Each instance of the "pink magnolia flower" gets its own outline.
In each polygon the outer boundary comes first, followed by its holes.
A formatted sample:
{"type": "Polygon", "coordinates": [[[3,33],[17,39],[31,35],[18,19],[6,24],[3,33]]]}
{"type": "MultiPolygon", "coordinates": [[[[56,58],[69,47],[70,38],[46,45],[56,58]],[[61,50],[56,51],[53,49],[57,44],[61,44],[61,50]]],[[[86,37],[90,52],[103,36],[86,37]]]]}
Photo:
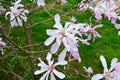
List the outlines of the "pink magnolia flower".
{"type": "Polygon", "coordinates": [[[38,63],[38,65],[40,68],[39,70],[36,70],[34,73],[35,75],[41,74],[41,73],[44,73],[44,75],[40,78],[40,80],[48,80],[48,78],[50,76],[50,80],[56,80],[54,74],[61,79],[65,78],[65,75],[63,73],[55,69],[58,65],[66,65],[67,64],[67,61],[62,61],[58,59],[58,62],[54,63],[54,60],[52,60],[52,54],[50,53],[48,53],[46,59],[48,63],[48,65],[43,61],[39,57],[40,63],[38,63]],[[54,64],[53,64],[54,63],[54,64]],[[44,72],[45,72],[45,73],[44,72]]]}
{"type": "Polygon", "coordinates": [[[0,49],[2,52],[2,54],[4,54],[3,51],[3,47],[7,46],[6,45],[6,43],[2,41],[2,38],[0,38],[0,49]]]}
{"type": "Polygon", "coordinates": [[[14,5],[10,7],[10,10],[12,11],[8,11],[6,14],[6,18],[7,20],[7,15],[10,15],[10,23],[12,27],[17,26],[22,26],[23,24],[22,20],[23,21],[25,21],[26,23],[27,19],[27,18],[25,14],[30,12],[22,7],[24,7],[25,6],[21,4],[21,0],[17,0],[14,4],[14,5]]]}
{"type": "Polygon", "coordinates": [[[93,71],[91,67],[88,67],[88,70],[84,65],[83,67],[88,74],[94,73],[93,72],[93,71]]]}
{"type": "Polygon", "coordinates": [[[94,41],[96,37],[97,37],[101,38],[102,36],[96,31],[94,30],[103,26],[102,24],[94,26],[93,28],[91,23],[90,25],[86,25],[85,29],[83,30],[86,32],[88,32],[88,40],[91,40],[92,38],[91,36],[93,35],[93,41],[94,41]]]}
{"type": "Polygon", "coordinates": [[[109,70],[107,67],[107,64],[105,59],[104,56],[101,55],[100,58],[101,61],[104,69],[103,72],[103,74],[96,74],[90,79],[93,80],[99,80],[103,78],[106,80],[114,80],[113,70],[115,69],[115,66],[118,60],[117,58],[113,58],[111,62],[111,66],[109,70]]]}
{"type": "Polygon", "coordinates": [[[50,45],[55,39],[55,43],[52,45],[51,50],[52,53],[56,53],[58,50],[61,44],[62,44],[62,42],[65,47],[65,52],[66,50],[71,53],[72,56],[80,62],[80,58],[78,52],[78,48],[76,47],[79,47],[75,45],[77,45],[77,37],[75,37],[75,34],[78,33],[80,33],[72,28],[75,28],[72,26],[74,25],[70,23],[72,22],[66,22],[64,28],[60,22],[60,17],[57,13],[54,18],[55,19],[55,23],[54,28],[57,28],[52,30],[50,28],[49,30],[48,28],[47,33],[50,37],[45,41],[45,45],[47,46],[50,45]]]}
{"type": "Polygon", "coordinates": [[[72,16],[71,18],[70,16],[70,22],[74,23],[78,20],[76,18],[72,16]]]}

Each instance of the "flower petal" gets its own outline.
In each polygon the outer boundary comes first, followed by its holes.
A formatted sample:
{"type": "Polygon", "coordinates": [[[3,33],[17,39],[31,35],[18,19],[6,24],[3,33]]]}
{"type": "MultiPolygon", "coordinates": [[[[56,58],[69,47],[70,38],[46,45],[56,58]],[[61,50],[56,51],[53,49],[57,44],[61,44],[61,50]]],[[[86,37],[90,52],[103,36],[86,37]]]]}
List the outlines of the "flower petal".
{"type": "Polygon", "coordinates": [[[54,35],[58,34],[60,31],[59,30],[55,30],[47,29],[47,34],[51,36],[54,35]]]}
{"type": "Polygon", "coordinates": [[[100,58],[101,61],[104,69],[104,71],[108,71],[107,66],[106,60],[105,59],[103,55],[101,55],[100,58]]]}
{"type": "Polygon", "coordinates": [[[60,72],[55,69],[53,71],[55,75],[61,79],[65,78],[65,75],[64,74],[60,72]]]}
{"type": "Polygon", "coordinates": [[[42,73],[48,70],[44,69],[40,69],[42,70],[36,70],[34,73],[34,75],[37,75],[42,73]]]}
{"type": "Polygon", "coordinates": [[[48,46],[49,45],[54,41],[55,37],[56,36],[51,36],[53,37],[49,37],[44,43],[44,45],[48,46]]]}
{"type": "Polygon", "coordinates": [[[92,80],[99,80],[103,78],[103,74],[98,74],[94,75],[91,79],[92,80]]]}
{"type": "Polygon", "coordinates": [[[58,61],[64,61],[65,57],[66,57],[67,49],[65,47],[64,50],[59,54],[58,61]]]}
{"type": "Polygon", "coordinates": [[[111,62],[111,66],[109,70],[111,72],[114,68],[118,60],[117,58],[113,58],[111,62]]]}
{"type": "Polygon", "coordinates": [[[56,80],[54,75],[53,74],[52,72],[50,78],[51,76],[51,80],[56,80]]]}
{"type": "Polygon", "coordinates": [[[58,42],[56,42],[52,45],[51,49],[51,53],[53,53],[53,54],[57,52],[60,46],[61,45],[56,43],[58,42]]]}

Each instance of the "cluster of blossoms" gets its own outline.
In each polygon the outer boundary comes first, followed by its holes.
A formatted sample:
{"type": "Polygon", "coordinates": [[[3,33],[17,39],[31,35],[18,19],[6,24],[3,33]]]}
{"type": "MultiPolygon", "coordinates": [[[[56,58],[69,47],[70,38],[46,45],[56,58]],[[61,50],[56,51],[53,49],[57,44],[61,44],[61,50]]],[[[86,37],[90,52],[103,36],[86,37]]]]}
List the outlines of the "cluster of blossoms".
{"type": "MultiPolygon", "coordinates": [[[[91,5],[94,3],[95,4],[95,1],[91,1],[93,0],[89,1],[89,3],[85,4],[84,2],[83,4],[83,0],[80,4],[82,5],[79,6],[80,10],[86,10],[88,8],[92,10],[94,12],[96,20],[99,21],[103,19],[107,19],[107,20],[111,21],[112,24],[114,24],[115,28],[119,30],[120,28],[120,24],[117,23],[117,20],[120,20],[120,16],[119,15],[116,11],[119,7],[117,6],[114,0],[100,0],[96,5],[91,5]]],[[[120,32],[118,32],[118,35],[120,35],[120,32]]]]}
{"type": "Polygon", "coordinates": [[[104,69],[103,72],[103,74],[96,74],[90,79],[93,80],[99,80],[103,78],[105,79],[103,80],[120,80],[120,62],[117,63],[118,59],[117,58],[113,58],[111,62],[111,66],[110,69],[108,69],[106,61],[104,57],[104,56],[101,55],[100,57],[100,61],[101,61],[104,69]]]}
{"type": "MultiPolygon", "coordinates": [[[[65,65],[68,63],[65,59],[68,52],[76,59],[74,60],[78,60],[78,62],[81,62],[81,59],[79,53],[79,48],[78,50],[79,45],[78,43],[79,41],[84,44],[89,45],[90,45],[89,41],[91,40],[95,41],[95,38],[99,38],[103,37],[95,30],[98,28],[100,28],[104,26],[101,24],[95,26],[94,27],[90,21],[90,24],[84,23],[76,23],[77,19],[76,18],[72,16],[70,19],[70,22],[65,22],[65,23],[64,27],[61,22],[60,15],[58,14],[57,13],[54,17],[54,19],[55,23],[53,27],[55,29],[47,29],[47,35],[49,35],[49,38],[43,43],[47,46],[48,46],[53,43],[53,44],[50,49],[50,53],[48,53],[46,59],[48,63],[48,65],[43,61],[39,58],[40,63],[38,63],[38,67],[41,67],[33,73],[36,75],[43,73],[46,73],[39,79],[42,80],[48,80],[50,75],[50,79],[52,80],[56,80],[54,74],[61,79],[65,79],[65,75],[57,70],[56,69],[57,66],[60,65],[64,66],[65,65]],[[62,49],[61,53],[58,56],[58,60],[55,64],[54,62],[54,59],[52,59],[52,55],[58,52],[58,51],[61,46],[62,48],[60,49],[62,49]]],[[[94,12],[96,20],[99,21],[103,19],[104,18],[108,19],[113,24],[114,24],[117,29],[120,29],[120,24],[117,23],[117,20],[120,20],[120,18],[119,14],[116,13],[116,9],[118,8],[115,3],[114,0],[103,0],[99,1],[94,7],[94,4],[96,0],[82,0],[80,4],[79,5],[80,11],[87,10],[85,9],[89,8],[94,12]]],[[[23,25],[23,21],[27,23],[27,19],[26,14],[28,14],[30,12],[26,9],[24,9],[24,5],[21,2],[21,0],[17,0],[14,4],[13,2],[13,6],[10,7],[10,11],[6,12],[6,20],[9,14],[10,18],[10,23],[12,27],[17,26],[21,26],[23,25]]],[[[99,80],[103,78],[106,80],[119,80],[120,74],[120,63],[117,63],[118,59],[116,58],[112,59],[110,69],[107,68],[107,64],[105,59],[104,56],[100,56],[100,59],[102,63],[104,69],[103,74],[97,74],[92,77],[91,80],[99,80]]],[[[45,1],[43,0],[35,0],[32,2],[36,2],[38,6],[38,7],[43,6],[45,6],[45,1]]],[[[88,69],[85,67],[83,67],[88,74],[89,78],[90,76],[90,74],[94,72],[90,66],[88,69]]],[[[6,45],[2,40],[0,37],[0,50],[3,51],[3,47],[6,45]]],[[[63,4],[67,3],[67,0],[57,0],[63,4]]],[[[0,14],[5,11],[5,10],[1,5],[0,8],[0,14]]],[[[120,32],[119,33],[120,35],[120,32]]]]}
{"type": "Polygon", "coordinates": [[[101,35],[96,31],[94,30],[97,28],[102,27],[102,24],[98,25],[94,27],[90,24],[91,25],[84,23],[77,23],[79,24],[74,23],[72,23],[76,20],[75,17],[73,22],[73,18],[72,20],[71,18],[72,22],[66,22],[64,28],[62,25],[60,21],[60,17],[57,13],[54,17],[55,23],[56,24],[52,27],[56,28],[52,30],[53,29],[47,29],[47,33],[50,37],[45,41],[45,45],[48,46],[54,41],[56,42],[52,45],[52,46],[50,50],[51,50],[51,54],[52,52],[53,54],[57,52],[61,44],[63,44],[65,48],[63,50],[60,54],[59,56],[64,60],[67,52],[70,52],[73,57],[80,62],[81,62],[81,58],[80,58],[78,49],[79,45],[78,47],[78,43],[80,40],[83,44],[90,45],[89,42],[86,42],[92,39],[92,35],[93,36],[93,40],[95,40],[96,37],[101,37],[101,35]],[[88,39],[84,39],[83,36],[86,36],[87,38],[88,39]]]}

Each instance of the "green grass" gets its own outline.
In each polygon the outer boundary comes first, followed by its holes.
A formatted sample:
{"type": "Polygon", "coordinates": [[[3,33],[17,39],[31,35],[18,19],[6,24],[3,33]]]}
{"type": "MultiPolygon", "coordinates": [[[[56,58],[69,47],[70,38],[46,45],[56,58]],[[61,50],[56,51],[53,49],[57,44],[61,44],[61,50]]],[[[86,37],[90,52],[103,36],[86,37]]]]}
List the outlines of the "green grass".
{"type": "MultiPolygon", "coordinates": [[[[104,55],[107,60],[108,64],[109,65],[110,65],[111,59],[115,57],[119,59],[120,62],[120,36],[117,35],[117,31],[118,32],[110,22],[106,20],[102,20],[103,27],[96,30],[102,35],[102,38],[97,38],[94,43],[91,40],[91,45],[89,46],[79,43],[79,51],[82,61],[81,63],[74,61],[69,62],[69,65],[66,66],[66,70],[63,70],[63,67],[58,67],[58,69],[62,71],[66,74],[66,78],[63,80],[85,80],[87,79],[80,75],[81,73],[86,74],[84,71],[83,66],[89,67],[90,65],[93,69],[95,74],[103,71],[103,68],[99,59],[100,55],[104,55]],[[78,72],[78,73],[74,71],[75,70],[79,71],[78,72]]],[[[53,19],[49,16],[49,14],[45,12],[43,8],[39,8],[39,9],[31,13],[33,15],[31,19],[32,19],[32,25],[36,23],[41,22],[47,20],[46,22],[36,25],[29,29],[27,29],[32,31],[32,34],[29,34],[31,38],[31,42],[35,44],[38,43],[43,42],[48,38],[48,35],[46,33],[46,29],[50,29],[53,28],[54,23],[53,19]]],[[[89,23],[89,20],[92,15],[92,13],[88,10],[84,12],[79,12],[77,7],[78,1],[69,0],[68,3],[69,4],[61,5],[58,3],[56,3],[51,9],[50,4],[54,1],[52,0],[48,3],[49,0],[46,0],[47,6],[45,6],[48,10],[53,16],[57,13],[61,15],[62,20],[67,21],[69,21],[69,19],[71,16],[75,16],[77,18],[77,22],[85,22],[89,23]]],[[[15,55],[14,57],[11,49],[6,49],[4,50],[5,54],[4,56],[1,55],[0,57],[4,58],[0,63],[0,67],[1,69],[10,70],[10,69],[16,73],[22,75],[20,76],[25,76],[24,80],[31,80],[30,76],[27,75],[26,71],[24,71],[23,67],[20,65],[15,55]]],[[[10,39],[11,39],[18,44],[16,45],[22,46],[26,45],[26,40],[25,40],[23,27],[15,27],[14,29],[13,27],[10,33],[10,39]]],[[[40,53],[32,54],[31,57],[32,62],[33,60],[34,66],[34,70],[38,69],[37,65],[38,61],[37,58],[40,57],[45,60],[45,59],[47,52],[38,52],[40,53]]],[[[16,50],[15,54],[16,54],[20,57],[21,63],[22,61],[27,68],[29,71],[30,69],[30,65],[27,59],[26,54],[21,51],[17,50],[16,50]]],[[[0,79],[3,80],[18,80],[17,78],[13,77],[13,75],[5,73],[2,71],[0,71],[0,79]]],[[[32,47],[32,51],[33,50],[37,51],[38,50],[42,51],[47,50],[49,51],[50,46],[46,47],[43,43],[40,44],[42,45],[32,47]]],[[[7,21],[2,17],[0,17],[1,18],[2,18],[1,22],[3,22],[5,26],[5,30],[7,30],[9,26],[9,21],[5,22],[4,21],[7,21]]],[[[93,24],[98,24],[100,23],[95,22],[94,18],[93,20],[93,24]]],[[[37,80],[39,79],[40,75],[39,75],[35,77],[37,78],[37,80]]],[[[27,23],[29,24],[30,18],[29,18],[27,23]]],[[[54,55],[56,59],[56,57],[58,55],[54,55]]],[[[25,3],[28,4],[29,1],[25,3]]],[[[37,6],[34,7],[37,8],[37,6]]]]}

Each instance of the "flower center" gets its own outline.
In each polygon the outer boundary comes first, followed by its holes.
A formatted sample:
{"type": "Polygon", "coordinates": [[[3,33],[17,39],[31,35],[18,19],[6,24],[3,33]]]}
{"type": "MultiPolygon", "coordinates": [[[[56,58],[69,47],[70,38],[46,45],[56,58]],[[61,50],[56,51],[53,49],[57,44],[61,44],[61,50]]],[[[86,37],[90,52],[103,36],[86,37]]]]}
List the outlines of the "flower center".
{"type": "Polygon", "coordinates": [[[64,36],[65,36],[65,31],[63,31],[65,30],[61,31],[61,35],[64,36]]]}
{"type": "Polygon", "coordinates": [[[13,8],[12,11],[14,16],[17,16],[18,14],[18,10],[15,8],[13,8]]]}
{"type": "Polygon", "coordinates": [[[93,33],[93,29],[92,28],[88,30],[89,33],[93,33]]]}
{"type": "Polygon", "coordinates": [[[107,78],[111,77],[111,74],[109,72],[105,72],[105,78],[107,78]]]}
{"type": "Polygon", "coordinates": [[[49,69],[51,73],[55,67],[54,66],[50,66],[49,69]]]}

